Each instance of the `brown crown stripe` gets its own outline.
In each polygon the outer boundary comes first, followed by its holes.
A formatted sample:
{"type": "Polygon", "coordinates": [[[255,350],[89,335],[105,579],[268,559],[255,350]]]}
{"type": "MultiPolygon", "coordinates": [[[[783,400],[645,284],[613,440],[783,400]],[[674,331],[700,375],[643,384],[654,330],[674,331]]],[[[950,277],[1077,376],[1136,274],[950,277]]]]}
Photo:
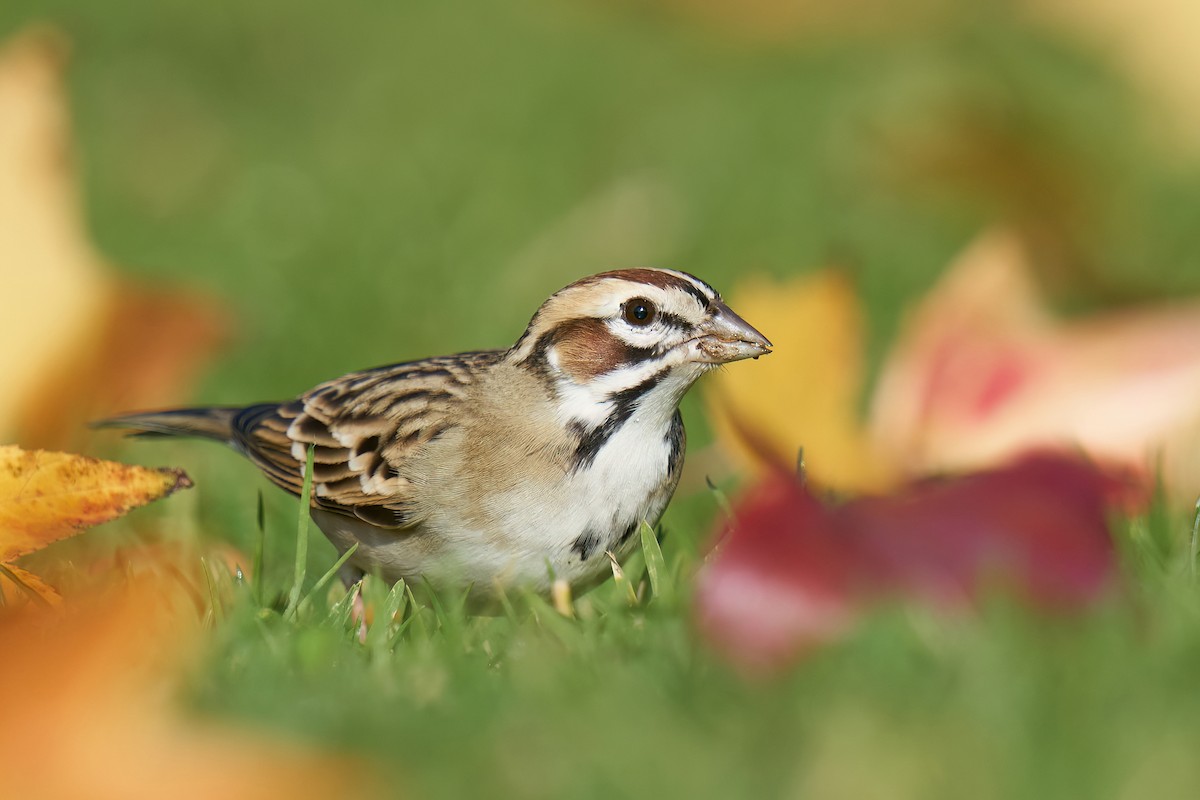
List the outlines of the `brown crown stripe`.
{"type": "Polygon", "coordinates": [[[708,296],[689,280],[668,272],[645,268],[633,268],[599,273],[576,282],[573,286],[584,286],[610,279],[617,279],[641,283],[666,290],[675,289],[684,291],[694,296],[705,307],[714,299],[719,299],[719,294],[707,283],[697,278],[696,282],[707,289],[710,294],[708,296]]]}

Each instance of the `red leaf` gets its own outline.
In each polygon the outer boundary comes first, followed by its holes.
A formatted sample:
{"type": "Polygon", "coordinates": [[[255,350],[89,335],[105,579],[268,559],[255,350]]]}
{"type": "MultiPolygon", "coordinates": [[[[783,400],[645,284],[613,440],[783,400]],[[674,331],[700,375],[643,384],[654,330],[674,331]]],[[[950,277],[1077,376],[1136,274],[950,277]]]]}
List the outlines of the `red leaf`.
{"type": "Polygon", "coordinates": [[[1082,609],[1105,594],[1116,578],[1114,551],[1105,516],[1109,479],[1090,463],[1064,455],[1032,455],[1010,466],[960,477],[923,481],[891,496],[856,499],[841,505],[824,505],[796,480],[777,473],[741,502],[714,558],[702,574],[697,591],[698,624],[705,635],[739,665],[755,670],[779,666],[818,644],[843,635],[861,610],[884,599],[919,600],[947,609],[963,608],[987,591],[1009,591],[1041,610],[1082,609]]]}

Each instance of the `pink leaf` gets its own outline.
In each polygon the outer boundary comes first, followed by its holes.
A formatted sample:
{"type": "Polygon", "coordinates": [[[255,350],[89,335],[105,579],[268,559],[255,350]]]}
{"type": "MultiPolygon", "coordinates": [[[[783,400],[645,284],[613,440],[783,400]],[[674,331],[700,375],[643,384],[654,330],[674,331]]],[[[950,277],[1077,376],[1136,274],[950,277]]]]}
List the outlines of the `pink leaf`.
{"type": "Polygon", "coordinates": [[[1025,252],[1014,237],[994,232],[981,238],[965,253],[915,309],[885,363],[872,404],[871,425],[874,440],[885,457],[911,475],[991,466],[1034,448],[1079,449],[1095,460],[1140,473],[1147,488],[1159,471],[1175,501],[1190,505],[1200,490],[1200,304],[1196,300],[1097,315],[1073,322],[1054,321],[1035,290],[1025,252]]]}

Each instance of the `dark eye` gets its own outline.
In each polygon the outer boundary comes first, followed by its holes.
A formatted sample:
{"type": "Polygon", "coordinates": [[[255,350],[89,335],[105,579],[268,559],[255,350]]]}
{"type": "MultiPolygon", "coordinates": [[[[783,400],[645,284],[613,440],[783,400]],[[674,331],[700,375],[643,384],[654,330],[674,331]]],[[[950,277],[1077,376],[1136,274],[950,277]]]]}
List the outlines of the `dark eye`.
{"type": "Polygon", "coordinates": [[[633,326],[645,326],[651,323],[656,316],[657,311],[655,305],[650,301],[644,298],[635,298],[626,302],[623,307],[623,315],[625,320],[633,326]]]}

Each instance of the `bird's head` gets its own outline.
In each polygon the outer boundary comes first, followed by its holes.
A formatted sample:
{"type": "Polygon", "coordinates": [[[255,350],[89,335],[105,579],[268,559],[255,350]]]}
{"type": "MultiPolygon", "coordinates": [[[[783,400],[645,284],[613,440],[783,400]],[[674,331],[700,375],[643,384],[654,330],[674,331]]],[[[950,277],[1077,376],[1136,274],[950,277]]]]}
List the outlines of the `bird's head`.
{"type": "Polygon", "coordinates": [[[628,392],[643,392],[662,386],[675,403],[699,376],[718,365],[771,353],[771,342],[725,304],[711,285],[684,272],[644,268],[606,272],[584,278],[555,293],[541,306],[509,355],[515,362],[548,377],[553,385],[597,403],[628,392]]]}

